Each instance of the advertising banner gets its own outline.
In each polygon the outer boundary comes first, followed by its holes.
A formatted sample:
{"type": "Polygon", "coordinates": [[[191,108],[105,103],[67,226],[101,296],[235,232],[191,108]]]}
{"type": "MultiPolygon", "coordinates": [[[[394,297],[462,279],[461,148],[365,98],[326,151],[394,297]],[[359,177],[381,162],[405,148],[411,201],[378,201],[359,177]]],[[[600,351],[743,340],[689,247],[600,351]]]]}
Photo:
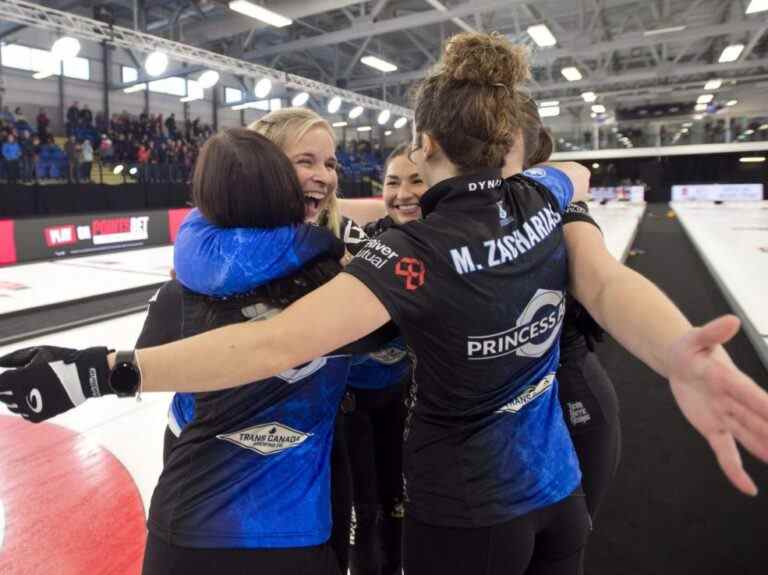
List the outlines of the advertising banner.
{"type": "Polygon", "coordinates": [[[689,185],[676,185],[672,186],[672,200],[677,202],[684,201],[762,201],[764,196],[763,184],[757,183],[752,183],[748,184],[711,184],[689,185]]]}

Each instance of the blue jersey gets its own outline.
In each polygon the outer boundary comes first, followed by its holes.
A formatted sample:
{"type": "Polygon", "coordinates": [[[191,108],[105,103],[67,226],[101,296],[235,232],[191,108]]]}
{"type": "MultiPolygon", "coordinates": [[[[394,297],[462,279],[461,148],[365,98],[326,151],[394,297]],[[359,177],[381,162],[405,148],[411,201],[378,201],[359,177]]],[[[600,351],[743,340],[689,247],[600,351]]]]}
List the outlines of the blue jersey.
{"type": "Polygon", "coordinates": [[[574,192],[569,179],[559,170],[538,168],[504,181],[497,170],[449,179],[431,188],[420,200],[424,219],[393,227],[368,243],[344,270],[363,282],[376,295],[400,328],[414,359],[414,373],[409,391],[404,450],[407,514],[424,523],[460,527],[476,527],[501,523],[564,499],[578,487],[581,478],[577,459],[557,397],[558,343],[564,317],[568,262],[562,236],[562,215],[574,192]]]}
{"type": "Polygon", "coordinates": [[[348,379],[348,385],[353,388],[374,390],[382,389],[401,384],[409,371],[410,363],[404,341],[399,337],[387,346],[366,356],[360,361],[353,362],[348,379]]]}

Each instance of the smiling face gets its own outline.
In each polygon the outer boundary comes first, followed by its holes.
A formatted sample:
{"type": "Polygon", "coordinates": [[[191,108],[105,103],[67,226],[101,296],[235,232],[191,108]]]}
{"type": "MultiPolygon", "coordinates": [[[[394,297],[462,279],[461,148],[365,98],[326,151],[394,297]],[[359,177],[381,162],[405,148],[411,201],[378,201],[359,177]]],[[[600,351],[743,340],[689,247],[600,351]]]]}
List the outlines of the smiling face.
{"type": "Polygon", "coordinates": [[[290,143],[284,151],[294,166],[305,197],[306,220],[314,222],[329,202],[331,195],[335,193],[338,185],[337,164],[334,141],[328,130],[320,126],[308,130],[301,138],[290,143]]]}
{"type": "Polygon", "coordinates": [[[406,155],[400,155],[390,160],[387,166],[383,188],[383,197],[387,213],[396,223],[401,224],[420,219],[422,214],[419,204],[420,197],[427,191],[428,187],[420,175],[415,165],[409,161],[406,155]]]}

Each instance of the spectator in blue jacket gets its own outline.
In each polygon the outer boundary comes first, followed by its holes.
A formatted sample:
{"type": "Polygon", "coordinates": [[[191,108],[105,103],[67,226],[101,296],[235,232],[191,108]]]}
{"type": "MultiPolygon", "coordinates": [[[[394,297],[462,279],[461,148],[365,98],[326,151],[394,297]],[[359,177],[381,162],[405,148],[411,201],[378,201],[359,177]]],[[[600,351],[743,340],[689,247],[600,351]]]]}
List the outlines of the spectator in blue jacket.
{"type": "Polygon", "coordinates": [[[19,162],[22,154],[22,150],[13,134],[9,134],[7,141],[2,145],[2,154],[5,161],[7,178],[8,183],[16,183],[19,176],[19,162]]]}

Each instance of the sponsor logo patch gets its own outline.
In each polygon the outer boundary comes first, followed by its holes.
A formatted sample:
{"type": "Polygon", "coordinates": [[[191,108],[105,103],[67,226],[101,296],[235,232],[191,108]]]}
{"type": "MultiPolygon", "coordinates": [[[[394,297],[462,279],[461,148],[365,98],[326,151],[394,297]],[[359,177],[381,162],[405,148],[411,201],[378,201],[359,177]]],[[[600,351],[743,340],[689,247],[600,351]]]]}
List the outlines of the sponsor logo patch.
{"type": "Polygon", "coordinates": [[[238,446],[265,456],[276,454],[299,446],[313,434],[302,432],[277,422],[255,426],[228,434],[217,435],[217,438],[234,444],[238,446]]]}
{"type": "Polygon", "coordinates": [[[584,424],[592,419],[585,406],[579,401],[574,402],[568,402],[568,411],[569,419],[572,425],[584,424]]]}
{"type": "Polygon", "coordinates": [[[546,176],[548,172],[542,168],[531,168],[523,172],[523,175],[534,178],[542,178],[546,176]]]}
{"type": "Polygon", "coordinates": [[[526,388],[510,402],[498,410],[497,413],[503,413],[516,414],[526,406],[549,390],[555,378],[555,373],[550,373],[535,385],[530,386],[526,388]]]}
{"type": "Polygon", "coordinates": [[[395,267],[395,274],[401,277],[405,278],[405,286],[407,290],[414,291],[424,285],[425,281],[426,270],[423,262],[417,259],[409,257],[404,257],[398,261],[395,267]]]}

